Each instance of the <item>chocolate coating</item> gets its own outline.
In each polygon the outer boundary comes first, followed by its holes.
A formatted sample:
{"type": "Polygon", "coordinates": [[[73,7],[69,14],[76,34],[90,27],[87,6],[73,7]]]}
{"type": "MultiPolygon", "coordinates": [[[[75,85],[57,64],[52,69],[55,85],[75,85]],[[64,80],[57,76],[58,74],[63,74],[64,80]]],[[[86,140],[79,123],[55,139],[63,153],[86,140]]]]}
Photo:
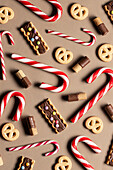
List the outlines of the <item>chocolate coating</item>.
{"type": "Polygon", "coordinates": [[[113,1],[110,2],[106,5],[108,10],[109,10],[110,15],[113,17],[113,12],[112,14],[113,8],[113,1]]]}
{"type": "Polygon", "coordinates": [[[68,96],[68,100],[69,102],[74,101],[78,101],[78,94],[69,94],[68,96]]]}
{"type": "Polygon", "coordinates": [[[53,106],[53,104],[52,106],[47,98],[40,106],[37,107],[43,112],[43,115],[44,113],[47,120],[48,118],[50,122],[48,123],[51,123],[55,130],[56,128],[57,132],[61,132],[62,131],[66,128],[67,124],[63,123],[63,118],[60,118],[60,115],[56,112],[58,111],[54,109],[53,106]]]}
{"type": "Polygon", "coordinates": [[[28,127],[31,129],[32,128],[36,128],[35,121],[34,122],[34,117],[32,116],[30,116],[26,118],[27,120],[28,127]]]}
{"type": "Polygon", "coordinates": [[[31,83],[27,77],[23,77],[25,78],[21,79],[21,82],[24,88],[27,88],[31,86],[31,83]]]}
{"type": "Polygon", "coordinates": [[[112,121],[113,121],[113,106],[110,104],[109,104],[104,107],[104,108],[107,114],[108,114],[112,121]]]}
{"type": "Polygon", "coordinates": [[[18,170],[32,170],[32,169],[34,162],[32,159],[25,157],[26,158],[22,157],[22,161],[21,164],[20,162],[21,166],[20,165],[18,170]]]}
{"type": "Polygon", "coordinates": [[[99,32],[103,35],[105,35],[109,32],[104,23],[103,23],[99,25],[98,28],[99,32]]]}
{"type": "Polygon", "coordinates": [[[107,164],[111,165],[112,167],[113,165],[113,143],[112,143],[108,156],[107,160],[107,164]]]}
{"type": "Polygon", "coordinates": [[[90,61],[90,59],[86,56],[82,58],[78,63],[83,69],[90,61]]]}

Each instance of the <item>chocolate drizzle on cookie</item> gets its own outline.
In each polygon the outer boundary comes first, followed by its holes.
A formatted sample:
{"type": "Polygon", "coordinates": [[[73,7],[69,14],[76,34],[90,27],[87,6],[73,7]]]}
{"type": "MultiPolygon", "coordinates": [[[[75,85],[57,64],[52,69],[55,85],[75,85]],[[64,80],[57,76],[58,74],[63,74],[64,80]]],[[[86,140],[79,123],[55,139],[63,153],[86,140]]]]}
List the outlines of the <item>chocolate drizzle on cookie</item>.
{"type": "Polygon", "coordinates": [[[25,157],[22,156],[21,161],[19,165],[19,166],[18,170],[32,170],[34,165],[35,161],[29,158],[25,157]]]}
{"type": "Polygon", "coordinates": [[[22,27],[21,28],[20,30],[24,33],[24,36],[26,36],[28,41],[30,42],[31,46],[33,46],[34,49],[38,55],[45,53],[49,48],[39,33],[32,23],[33,22],[29,22],[22,27]]]}
{"type": "Polygon", "coordinates": [[[45,116],[47,120],[48,118],[49,123],[53,125],[52,126],[58,134],[59,132],[63,131],[66,127],[67,125],[63,118],[61,116],[55,108],[51,102],[50,99],[46,99],[43,103],[40,103],[42,104],[37,107],[42,111],[42,112],[45,116]]]}

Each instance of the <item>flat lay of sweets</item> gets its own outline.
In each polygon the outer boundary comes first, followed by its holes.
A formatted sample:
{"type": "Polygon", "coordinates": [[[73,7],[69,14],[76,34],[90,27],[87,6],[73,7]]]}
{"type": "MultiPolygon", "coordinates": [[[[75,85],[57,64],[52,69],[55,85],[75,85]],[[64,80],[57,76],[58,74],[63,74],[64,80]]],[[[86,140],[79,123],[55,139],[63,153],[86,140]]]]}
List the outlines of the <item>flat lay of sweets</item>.
{"type": "Polygon", "coordinates": [[[53,129],[54,129],[56,133],[62,132],[68,125],[61,115],[52,103],[50,99],[47,99],[39,105],[38,108],[42,113],[50,124],[51,124],[53,129]]]}
{"type": "Polygon", "coordinates": [[[37,55],[43,54],[44,53],[49,50],[49,47],[48,46],[40,34],[37,30],[35,26],[34,26],[32,22],[29,22],[25,24],[20,28],[20,30],[27,39],[27,40],[33,48],[37,55]]]}
{"type": "Polygon", "coordinates": [[[113,44],[113,31],[112,27],[113,21],[113,0],[86,1],[78,0],[76,2],[64,0],[40,0],[36,2],[33,0],[6,0],[4,1],[0,0],[0,68],[0,117],[1,121],[0,146],[0,170],[80,170],[84,169],[91,170],[110,170],[113,165],[113,133],[112,129],[113,115],[113,107],[112,103],[113,97],[113,44]]]}

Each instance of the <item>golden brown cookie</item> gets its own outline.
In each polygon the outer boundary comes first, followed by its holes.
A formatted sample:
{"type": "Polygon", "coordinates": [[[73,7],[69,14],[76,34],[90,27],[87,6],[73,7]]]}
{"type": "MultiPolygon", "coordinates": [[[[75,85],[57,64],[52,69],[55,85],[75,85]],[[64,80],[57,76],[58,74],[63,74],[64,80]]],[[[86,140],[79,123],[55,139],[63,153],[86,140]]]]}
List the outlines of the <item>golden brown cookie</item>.
{"type": "Polygon", "coordinates": [[[70,51],[66,51],[66,49],[64,48],[58,48],[55,53],[55,57],[58,62],[62,64],[68,64],[70,61],[71,63],[71,61],[73,58],[73,53],[70,51]]]}
{"type": "Polygon", "coordinates": [[[7,23],[9,21],[7,20],[13,19],[14,15],[14,12],[11,8],[7,7],[4,7],[0,8],[0,23],[3,24],[7,23]]]}
{"type": "Polygon", "coordinates": [[[79,4],[73,4],[71,7],[70,12],[73,18],[77,20],[84,20],[88,15],[88,9],[85,7],[83,7],[79,4]]]}
{"type": "Polygon", "coordinates": [[[58,163],[55,165],[54,170],[71,170],[72,166],[72,163],[70,159],[66,156],[62,156],[58,159],[58,163]]]}
{"type": "Polygon", "coordinates": [[[86,128],[87,128],[93,132],[93,133],[98,134],[103,130],[103,122],[102,121],[99,117],[93,116],[89,118],[88,118],[85,123],[86,128]]]}
{"type": "Polygon", "coordinates": [[[104,44],[99,48],[98,53],[98,55],[101,60],[105,62],[110,62],[112,59],[113,50],[113,46],[110,44],[104,44]]]}
{"type": "Polygon", "coordinates": [[[3,127],[1,131],[2,133],[3,138],[9,141],[15,141],[19,136],[19,131],[16,129],[15,128],[13,124],[11,123],[6,123],[3,127]]]}

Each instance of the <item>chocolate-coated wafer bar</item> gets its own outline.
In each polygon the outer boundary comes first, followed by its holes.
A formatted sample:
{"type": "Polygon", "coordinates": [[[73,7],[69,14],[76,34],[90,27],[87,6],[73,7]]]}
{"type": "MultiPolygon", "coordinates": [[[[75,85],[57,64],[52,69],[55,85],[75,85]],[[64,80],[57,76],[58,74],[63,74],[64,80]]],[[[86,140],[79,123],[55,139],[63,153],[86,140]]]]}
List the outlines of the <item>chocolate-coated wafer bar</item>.
{"type": "Polygon", "coordinates": [[[82,57],[82,58],[72,69],[77,73],[83,68],[90,62],[89,58],[86,56],[84,57],[82,57]]]}
{"type": "Polygon", "coordinates": [[[109,165],[113,166],[113,141],[112,144],[107,158],[107,162],[105,162],[109,165]]]}
{"type": "Polygon", "coordinates": [[[38,55],[42,54],[49,50],[49,47],[48,46],[40,34],[35,27],[32,22],[28,22],[28,23],[21,27],[21,29],[20,29],[23,33],[25,37],[26,37],[30,44],[33,48],[34,50],[37,54],[38,55]]]}
{"type": "Polygon", "coordinates": [[[19,164],[19,168],[16,170],[32,170],[34,165],[35,161],[29,158],[25,157],[22,156],[21,158],[21,162],[19,164]]]}
{"type": "Polygon", "coordinates": [[[87,99],[87,94],[82,92],[83,93],[70,94],[68,96],[68,100],[69,102],[74,101],[84,100],[87,99]]]}
{"type": "Polygon", "coordinates": [[[22,70],[20,70],[16,72],[16,75],[19,79],[21,83],[24,88],[27,88],[31,86],[31,83],[27,76],[26,76],[22,70]]]}
{"type": "Polygon", "coordinates": [[[51,99],[46,99],[45,101],[41,103],[38,107],[41,111],[42,113],[48,121],[52,126],[52,128],[56,131],[54,132],[58,133],[62,131],[68,126],[66,122],[57,110],[50,100],[51,99]]]}
{"type": "Polygon", "coordinates": [[[33,116],[28,116],[26,119],[28,128],[30,135],[34,135],[33,136],[38,134],[36,126],[35,121],[33,116]]]}
{"type": "Polygon", "coordinates": [[[95,17],[97,18],[93,19],[93,21],[95,24],[100,33],[100,34],[105,35],[109,32],[105,25],[100,18],[101,17],[95,17]]]}
{"type": "Polygon", "coordinates": [[[108,114],[112,121],[113,121],[113,106],[111,104],[107,104],[109,105],[104,106],[104,108],[107,114],[108,114]]]}
{"type": "Polygon", "coordinates": [[[113,1],[111,1],[105,5],[104,8],[107,13],[107,14],[112,22],[113,20],[113,1]]]}

